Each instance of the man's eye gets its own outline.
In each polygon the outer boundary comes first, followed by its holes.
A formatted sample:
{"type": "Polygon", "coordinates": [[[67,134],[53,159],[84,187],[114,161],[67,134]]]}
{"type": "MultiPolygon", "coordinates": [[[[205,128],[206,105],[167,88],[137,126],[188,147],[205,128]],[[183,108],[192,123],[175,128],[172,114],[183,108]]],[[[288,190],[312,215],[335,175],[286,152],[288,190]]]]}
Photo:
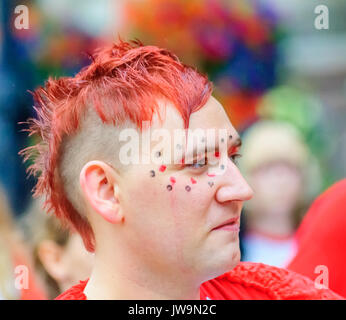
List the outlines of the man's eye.
{"type": "Polygon", "coordinates": [[[241,157],[243,155],[239,154],[234,154],[230,156],[229,157],[229,158],[233,163],[238,164],[238,163],[237,159],[241,157]]]}
{"type": "Polygon", "coordinates": [[[186,164],[187,167],[194,169],[199,169],[205,167],[207,164],[208,163],[207,158],[203,158],[199,160],[194,160],[192,164],[186,164]]]}

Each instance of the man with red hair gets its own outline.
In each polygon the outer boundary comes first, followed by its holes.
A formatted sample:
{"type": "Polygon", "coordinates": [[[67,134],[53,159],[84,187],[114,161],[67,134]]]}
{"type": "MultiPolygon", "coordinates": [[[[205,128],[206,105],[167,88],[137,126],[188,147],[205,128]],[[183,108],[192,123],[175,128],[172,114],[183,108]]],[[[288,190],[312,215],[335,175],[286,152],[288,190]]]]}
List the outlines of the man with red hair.
{"type": "Polygon", "coordinates": [[[289,271],[255,263],[240,263],[239,240],[238,236],[240,215],[243,202],[251,198],[252,190],[243,178],[234,162],[240,145],[240,139],[220,103],[211,96],[212,86],[208,79],[189,66],[183,65],[173,53],[157,47],[121,41],[97,52],[91,64],[72,78],[49,79],[44,88],[39,88],[34,94],[38,118],[30,121],[30,132],[40,134],[41,142],[23,152],[26,158],[35,158],[30,172],[40,174],[35,191],[36,196],[45,194],[48,209],[80,233],[88,250],[95,253],[95,263],[90,279],[82,281],[58,297],[58,299],[329,299],[339,299],[337,295],[327,289],[316,289],[312,281],[289,271]],[[202,150],[189,145],[191,132],[196,132],[198,143],[203,143],[202,150]],[[135,150],[122,143],[130,137],[142,152],[138,158],[135,150]],[[144,139],[150,131],[162,134],[162,139],[144,139]],[[177,133],[188,133],[179,143],[170,139],[177,133]],[[136,133],[140,138],[141,144],[136,143],[136,133]],[[211,129],[214,135],[205,134],[211,129]]]}

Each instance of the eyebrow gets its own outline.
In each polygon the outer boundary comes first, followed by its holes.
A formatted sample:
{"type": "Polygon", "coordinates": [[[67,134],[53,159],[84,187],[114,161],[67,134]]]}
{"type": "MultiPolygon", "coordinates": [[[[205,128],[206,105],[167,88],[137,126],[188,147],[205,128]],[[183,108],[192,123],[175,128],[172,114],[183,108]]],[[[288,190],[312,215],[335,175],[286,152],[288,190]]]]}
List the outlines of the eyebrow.
{"type": "MultiPolygon", "coordinates": [[[[237,149],[241,147],[242,143],[242,141],[240,137],[238,136],[236,139],[232,139],[231,143],[227,149],[228,153],[229,153],[235,149],[237,149]]],[[[205,148],[205,153],[208,153],[212,151],[218,151],[219,149],[219,144],[214,144],[216,145],[206,145],[205,148]]],[[[195,145],[192,151],[192,155],[195,155],[197,151],[197,147],[195,145]]]]}

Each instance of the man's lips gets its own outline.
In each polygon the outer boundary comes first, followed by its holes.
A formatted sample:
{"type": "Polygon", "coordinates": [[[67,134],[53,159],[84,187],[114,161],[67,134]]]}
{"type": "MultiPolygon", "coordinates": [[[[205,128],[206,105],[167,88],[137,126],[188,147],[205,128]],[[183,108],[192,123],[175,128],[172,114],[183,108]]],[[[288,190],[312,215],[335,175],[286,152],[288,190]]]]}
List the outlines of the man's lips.
{"type": "Polygon", "coordinates": [[[240,227],[239,219],[239,215],[238,217],[232,218],[225,221],[221,224],[211,230],[224,230],[235,231],[239,231],[240,227]]]}

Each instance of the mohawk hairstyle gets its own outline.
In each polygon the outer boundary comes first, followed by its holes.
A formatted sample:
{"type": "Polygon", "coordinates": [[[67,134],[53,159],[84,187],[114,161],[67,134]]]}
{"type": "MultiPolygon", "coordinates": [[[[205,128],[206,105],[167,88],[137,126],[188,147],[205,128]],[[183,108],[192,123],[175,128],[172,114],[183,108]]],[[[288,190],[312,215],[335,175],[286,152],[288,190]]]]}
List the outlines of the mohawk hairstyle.
{"type": "Polygon", "coordinates": [[[110,124],[118,126],[128,120],[135,124],[138,128],[142,128],[142,121],[151,121],[154,113],[158,111],[157,98],[164,98],[172,102],[181,115],[186,129],[188,127],[190,115],[202,107],[211,95],[212,85],[205,76],[200,74],[194,69],[181,63],[177,57],[167,50],[152,46],[145,46],[138,41],[127,42],[120,40],[118,42],[98,50],[92,57],[92,61],[90,65],[84,68],[74,77],[64,77],[57,79],[49,78],[43,87],[39,87],[32,93],[34,98],[34,108],[37,114],[37,119],[30,118],[27,122],[29,126],[29,135],[39,135],[40,143],[25,149],[20,152],[25,161],[32,159],[33,163],[28,169],[28,173],[38,177],[37,183],[33,190],[34,197],[45,196],[45,209],[52,212],[65,223],[80,233],[88,251],[94,251],[95,245],[95,238],[91,227],[85,216],[68,200],[59,169],[62,152],[61,144],[68,138],[76,134],[80,127],[80,120],[84,115],[88,106],[92,108],[104,124],[110,124]]]}

